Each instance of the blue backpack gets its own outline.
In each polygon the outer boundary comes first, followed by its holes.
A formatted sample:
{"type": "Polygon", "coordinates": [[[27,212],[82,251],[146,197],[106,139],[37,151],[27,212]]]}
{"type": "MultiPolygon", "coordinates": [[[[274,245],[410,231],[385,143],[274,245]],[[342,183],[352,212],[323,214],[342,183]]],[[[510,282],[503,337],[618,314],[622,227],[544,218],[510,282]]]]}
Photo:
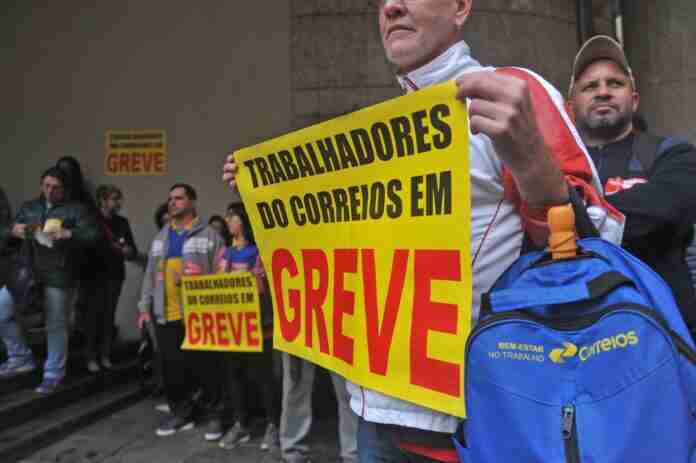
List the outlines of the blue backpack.
{"type": "Polygon", "coordinates": [[[472,463],[510,462],[521,463],[577,462],[588,463],[662,462],[696,463],[696,355],[693,343],[667,284],[646,265],[622,249],[598,238],[578,240],[581,252],[575,257],[552,261],[544,251],[524,254],[503,274],[482,301],[481,318],[468,339],[465,373],[467,419],[454,436],[461,462],[472,463]]]}

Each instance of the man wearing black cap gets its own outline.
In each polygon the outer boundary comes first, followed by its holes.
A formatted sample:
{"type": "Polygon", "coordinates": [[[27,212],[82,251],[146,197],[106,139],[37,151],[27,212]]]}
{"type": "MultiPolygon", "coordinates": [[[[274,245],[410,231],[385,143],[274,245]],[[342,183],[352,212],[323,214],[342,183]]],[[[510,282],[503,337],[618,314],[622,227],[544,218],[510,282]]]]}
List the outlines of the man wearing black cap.
{"type": "Polygon", "coordinates": [[[684,251],[692,239],[696,210],[696,189],[693,184],[696,173],[696,149],[689,143],[671,138],[660,137],[647,133],[639,133],[633,122],[639,103],[639,96],[632,71],[620,44],[608,36],[596,36],[586,42],[575,58],[569,91],[569,106],[575,118],[577,128],[595,164],[609,202],[627,216],[622,245],[646,263],[665,279],[672,289],[683,316],[693,333],[696,328],[696,305],[684,251]]]}

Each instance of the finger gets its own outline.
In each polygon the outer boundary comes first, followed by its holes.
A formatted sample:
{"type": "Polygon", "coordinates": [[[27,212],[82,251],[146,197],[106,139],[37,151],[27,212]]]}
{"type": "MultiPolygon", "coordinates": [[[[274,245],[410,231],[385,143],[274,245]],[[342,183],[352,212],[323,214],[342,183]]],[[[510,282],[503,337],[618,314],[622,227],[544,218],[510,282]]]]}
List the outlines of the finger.
{"type": "Polygon", "coordinates": [[[493,102],[481,99],[472,99],[469,104],[469,113],[470,117],[479,116],[499,121],[511,120],[516,116],[516,112],[513,107],[502,103],[493,102]]]}
{"type": "Polygon", "coordinates": [[[224,182],[229,184],[233,186],[234,185],[236,185],[236,176],[232,174],[227,173],[225,174],[224,174],[222,178],[224,182]]]}
{"type": "Polygon", "coordinates": [[[524,81],[511,76],[497,74],[491,71],[479,72],[462,75],[457,81],[457,92],[456,97],[463,102],[466,98],[475,99],[483,99],[488,101],[501,102],[513,102],[517,100],[520,87],[524,87],[524,81]]]}
{"type": "Polygon", "coordinates": [[[238,167],[237,163],[231,162],[232,163],[227,163],[223,166],[223,170],[224,172],[237,173],[238,171],[238,167]]]}
{"type": "Polygon", "coordinates": [[[223,177],[222,175],[223,181],[226,181],[235,180],[237,176],[238,172],[223,171],[223,177]]]}
{"type": "Polygon", "coordinates": [[[478,115],[470,117],[469,123],[471,132],[474,134],[482,133],[488,136],[492,139],[496,139],[499,136],[504,133],[504,127],[502,123],[494,119],[478,115]]]}
{"type": "Polygon", "coordinates": [[[234,163],[234,153],[227,155],[226,163],[234,163]]]}

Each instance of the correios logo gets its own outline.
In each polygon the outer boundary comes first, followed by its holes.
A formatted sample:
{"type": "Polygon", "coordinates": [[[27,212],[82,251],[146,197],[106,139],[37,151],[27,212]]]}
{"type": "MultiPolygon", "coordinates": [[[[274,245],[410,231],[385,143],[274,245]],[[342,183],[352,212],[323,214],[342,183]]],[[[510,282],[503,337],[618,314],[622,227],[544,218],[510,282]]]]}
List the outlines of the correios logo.
{"type": "Polygon", "coordinates": [[[579,347],[572,343],[568,342],[563,342],[563,347],[554,349],[549,353],[549,357],[552,362],[559,364],[565,363],[566,359],[577,356],[583,362],[599,354],[617,349],[624,349],[638,344],[639,339],[635,331],[632,330],[627,332],[604,338],[596,341],[589,345],[579,347]]]}
{"type": "Polygon", "coordinates": [[[562,348],[553,349],[549,354],[550,360],[555,363],[565,363],[565,358],[574,357],[578,352],[578,348],[575,344],[568,342],[564,342],[562,348]]]}

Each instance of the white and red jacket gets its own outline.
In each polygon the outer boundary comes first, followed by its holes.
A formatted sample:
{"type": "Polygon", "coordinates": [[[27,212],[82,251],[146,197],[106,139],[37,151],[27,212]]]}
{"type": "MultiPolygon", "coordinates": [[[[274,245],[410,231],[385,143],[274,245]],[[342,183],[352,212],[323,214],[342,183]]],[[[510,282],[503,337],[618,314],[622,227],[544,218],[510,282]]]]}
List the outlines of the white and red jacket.
{"type": "MultiPolygon", "coordinates": [[[[477,319],[481,294],[488,290],[503,271],[519,256],[525,231],[536,242],[544,242],[548,234],[545,214],[534,213],[521,200],[512,177],[497,155],[490,139],[484,134],[470,134],[471,217],[473,277],[473,316],[477,319]]],[[[487,70],[508,74],[526,80],[530,89],[540,130],[570,185],[579,189],[587,204],[589,214],[603,238],[619,244],[623,233],[624,217],[600,197],[601,185],[593,165],[580,138],[565,111],[561,94],[541,77],[527,70],[519,68],[484,68],[471,57],[468,45],[462,41],[454,45],[430,63],[405,75],[397,76],[401,86],[408,92],[456,78],[468,72],[487,70]]],[[[348,387],[353,411],[367,421],[386,424],[392,424],[439,432],[454,433],[457,423],[457,418],[364,388],[349,382],[348,387]]]]}

